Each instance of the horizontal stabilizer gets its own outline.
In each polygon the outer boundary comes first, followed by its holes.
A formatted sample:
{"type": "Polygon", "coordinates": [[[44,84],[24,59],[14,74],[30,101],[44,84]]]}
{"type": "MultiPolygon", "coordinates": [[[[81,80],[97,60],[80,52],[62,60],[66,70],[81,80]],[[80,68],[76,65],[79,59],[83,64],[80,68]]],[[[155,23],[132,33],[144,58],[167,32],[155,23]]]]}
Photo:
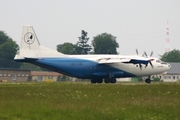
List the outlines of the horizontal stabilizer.
{"type": "Polygon", "coordinates": [[[39,60],[39,58],[29,58],[25,57],[25,60],[39,60]]]}

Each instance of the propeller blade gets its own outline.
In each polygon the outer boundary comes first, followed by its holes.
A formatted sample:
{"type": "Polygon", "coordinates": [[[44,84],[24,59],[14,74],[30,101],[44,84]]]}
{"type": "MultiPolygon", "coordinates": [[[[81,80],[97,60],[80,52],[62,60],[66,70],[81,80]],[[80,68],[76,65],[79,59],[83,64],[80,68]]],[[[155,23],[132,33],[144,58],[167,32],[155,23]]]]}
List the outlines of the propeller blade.
{"type": "Polygon", "coordinates": [[[150,64],[153,69],[153,66],[150,60],[149,62],[150,64]]]}
{"type": "Polygon", "coordinates": [[[138,50],[136,48],[136,53],[138,56],[138,50]]]}
{"type": "Polygon", "coordinates": [[[151,61],[149,60],[147,64],[145,65],[145,69],[148,65],[149,63],[153,69],[153,65],[151,61]]]}
{"type": "Polygon", "coordinates": [[[153,54],[153,50],[150,55],[151,58],[153,54]]]}
{"type": "Polygon", "coordinates": [[[142,70],[142,65],[139,63],[140,70],[142,70]]]}
{"type": "Polygon", "coordinates": [[[145,51],[144,54],[147,58],[148,57],[145,51]]]}

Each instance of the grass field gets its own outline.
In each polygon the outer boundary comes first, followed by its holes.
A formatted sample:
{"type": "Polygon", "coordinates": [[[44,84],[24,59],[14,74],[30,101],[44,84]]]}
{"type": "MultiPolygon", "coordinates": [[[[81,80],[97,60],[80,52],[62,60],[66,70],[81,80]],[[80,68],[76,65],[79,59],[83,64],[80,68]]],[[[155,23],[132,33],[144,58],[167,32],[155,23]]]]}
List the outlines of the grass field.
{"type": "Polygon", "coordinates": [[[156,83],[148,84],[128,83],[106,84],[92,84],[84,82],[80,83],[60,82],[54,83],[24,83],[4,84],[0,84],[0,120],[88,120],[153,120],[180,120],[180,83],[156,83]]]}

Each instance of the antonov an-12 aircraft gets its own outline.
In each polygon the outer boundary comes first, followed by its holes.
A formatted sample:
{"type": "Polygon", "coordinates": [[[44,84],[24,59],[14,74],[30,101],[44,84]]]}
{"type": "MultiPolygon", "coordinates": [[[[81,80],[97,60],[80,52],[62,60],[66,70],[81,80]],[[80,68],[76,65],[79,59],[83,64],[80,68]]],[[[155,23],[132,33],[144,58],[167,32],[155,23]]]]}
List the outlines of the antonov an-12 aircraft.
{"type": "Polygon", "coordinates": [[[91,79],[91,83],[102,83],[103,81],[106,83],[116,83],[116,78],[135,77],[143,76],[147,76],[146,83],[151,83],[150,75],[162,73],[170,69],[170,64],[163,62],[158,59],[151,56],[152,54],[148,57],[146,53],[144,56],[136,55],[98,55],[66,55],[45,47],[40,44],[34,30],[32,26],[24,26],[23,29],[20,48],[16,55],[14,59],[16,61],[22,62],[26,62],[34,64],[69,76],[84,79],[91,79]]]}

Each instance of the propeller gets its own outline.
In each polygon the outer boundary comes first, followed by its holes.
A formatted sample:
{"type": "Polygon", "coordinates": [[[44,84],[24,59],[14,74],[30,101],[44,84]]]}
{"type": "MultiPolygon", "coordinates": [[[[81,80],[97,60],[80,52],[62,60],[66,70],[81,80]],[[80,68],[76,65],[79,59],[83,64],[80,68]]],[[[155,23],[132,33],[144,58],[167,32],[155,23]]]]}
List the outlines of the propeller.
{"type": "MultiPolygon", "coordinates": [[[[149,57],[148,56],[146,52],[144,52],[145,57],[149,58],[151,58],[153,54],[153,51],[151,52],[149,57]]],[[[145,67],[147,67],[149,62],[149,64],[150,64],[153,69],[153,65],[151,61],[154,59],[149,59],[148,62],[145,67]]]]}
{"type": "MultiPolygon", "coordinates": [[[[153,52],[152,50],[149,57],[145,51],[143,55],[142,56],[142,57],[151,58],[153,54],[153,52]]],[[[153,69],[153,65],[151,61],[155,59],[149,59],[147,64],[145,64],[145,69],[148,65],[149,63],[153,69]]],[[[142,65],[143,64],[139,63],[139,66],[142,71],[142,65]]],[[[136,50],[136,54],[139,55],[138,50],[137,48],[136,50]]]]}

